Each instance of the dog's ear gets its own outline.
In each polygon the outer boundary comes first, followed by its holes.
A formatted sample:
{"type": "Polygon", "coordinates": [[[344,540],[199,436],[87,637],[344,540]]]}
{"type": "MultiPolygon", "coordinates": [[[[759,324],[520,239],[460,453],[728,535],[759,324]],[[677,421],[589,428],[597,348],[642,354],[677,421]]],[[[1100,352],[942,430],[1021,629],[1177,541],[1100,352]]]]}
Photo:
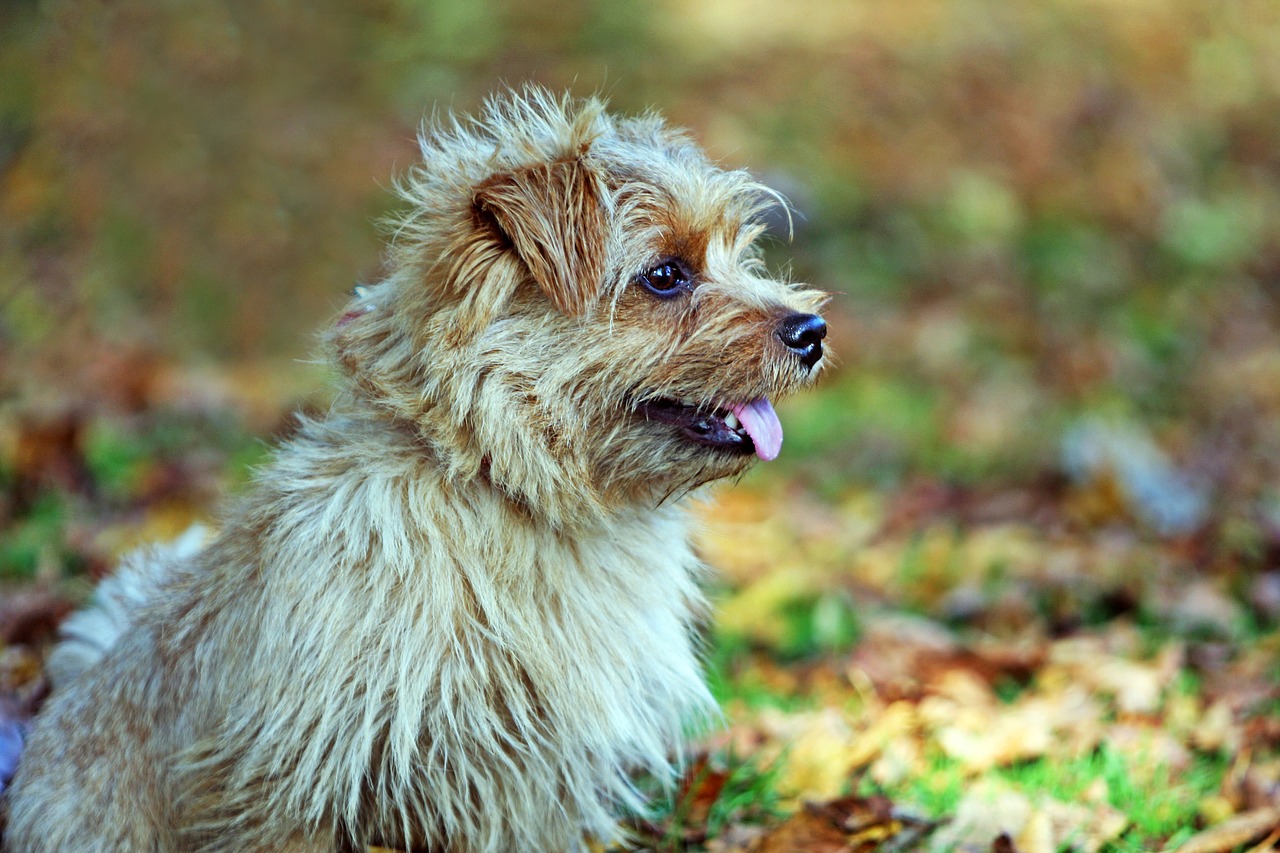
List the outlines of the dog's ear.
{"type": "Polygon", "coordinates": [[[598,179],[590,167],[575,158],[532,166],[494,176],[480,186],[474,197],[474,207],[481,220],[491,223],[523,262],[539,286],[559,310],[571,315],[581,314],[600,294],[604,276],[606,224],[598,179]]]}

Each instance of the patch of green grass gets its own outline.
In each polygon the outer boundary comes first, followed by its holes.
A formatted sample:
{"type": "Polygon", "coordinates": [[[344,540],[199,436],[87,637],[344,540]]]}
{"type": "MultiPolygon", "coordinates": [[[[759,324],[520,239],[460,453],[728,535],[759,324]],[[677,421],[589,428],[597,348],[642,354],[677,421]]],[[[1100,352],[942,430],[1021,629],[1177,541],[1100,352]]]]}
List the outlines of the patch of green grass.
{"type": "Polygon", "coordinates": [[[841,484],[847,483],[847,474],[852,471],[881,482],[898,480],[909,463],[937,458],[942,433],[941,406],[937,389],[923,383],[913,383],[887,376],[845,374],[843,381],[823,387],[819,392],[788,400],[782,417],[786,427],[786,459],[821,458],[825,460],[845,459],[828,475],[841,484]]]}
{"type": "Polygon", "coordinates": [[[1043,792],[1065,802],[1075,801],[1100,779],[1106,786],[1106,802],[1129,817],[1132,826],[1114,849],[1123,852],[1146,850],[1151,842],[1163,842],[1176,833],[1194,824],[1198,806],[1202,799],[1217,790],[1228,768],[1225,757],[1198,755],[1186,770],[1176,772],[1162,762],[1143,760],[1122,754],[1104,743],[1092,753],[1070,762],[1054,763],[1043,761],[1030,762],[1001,772],[1002,776],[1023,790],[1043,792]]]}
{"type": "Polygon", "coordinates": [[[638,838],[639,849],[663,851],[680,851],[702,848],[697,840],[715,838],[735,823],[766,825],[778,823],[784,816],[777,790],[778,764],[764,764],[753,758],[740,758],[729,751],[711,756],[677,791],[667,791],[654,796],[645,819],[648,838],[638,838]],[[723,783],[713,801],[708,804],[702,798],[706,796],[711,774],[724,774],[723,783]]]}
{"type": "Polygon", "coordinates": [[[1029,686],[1028,682],[1022,681],[1008,675],[1001,675],[994,681],[992,688],[997,698],[1004,704],[1012,704],[1027,692],[1029,686]]]}
{"type": "MultiPolygon", "coordinates": [[[[814,660],[826,655],[836,654],[852,649],[861,635],[861,626],[855,608],[847,596],[836,590],[815,596],[805,595],[787,603],[762,617],[778,621],[781,628],[777,639],[770,642],[766,650],[770,658],[782,664],[789,664],[814,660]]],[[[738,638],[725,637],[724,642],[739,644],[738,638]]]]}
{"type": "Polygon", "coordinates": [[[93,422],[87,434],[84,449],[86,465],[102,495],[110,501],[124,502],[136,497],[143,487],[147,474],[155,465],[184,459],[194,453],[217,451],[224,457],[221,466],[234,486],[247,481],[254,466],[261,464],[270,451],[267,443],[247,434],[236,420],[230,417],[204,419],[178,414],[163,414],[140,426],[109,419],[100,419],[93,422]]]}
{"type": "Polygon", "coordinates": [[[719,637],[707,653],[704,664],[706,680],[713,696],[721,707],[735,701],[750,709],[771,708],[786,711],[795,711],[810,707],[814,704],[808,697],[779,692],[775,686],[768,684],[754,660],[748,644],[736,638],[719,637]]]}
{"type": "Polygon", "coordinates": [[[84,447],[85,462],[95,482],[105,496],[116,500],[124,499],[136,492],[154,449],[151,442],[145,438],[128,432],[118,424],[104,419],[95,421],[86,436],[84,447]]]}
{"type": "MultiPolygon", "coordinates": [[[[1091,789],[1101,789],[1106,802],[1129,818],[1130,825],[1123,835],[1103,848],[1103,853],[1140,853],[1184,840],[1192,834],[1201,801],[1218,790],[1230,765],[1226,755],[1196,755],[1187,769],[1175,771],[1163,763],[1126,755],[1104,743],[1091,753],[1070,761],[1035,760],[992,771],[987,778],[998,780],[1034,800],[1039,794],[1069,804],[1083,801],[1091,789]]],[[[958,763],[936,753],[931,768],[899,785],[882,791],[868,781],[862,782],[859,793],[883,792],[896,801],[907,803],[938,819],[952,815],[975,779],[958,763]]]]}
{"type": "Polygon", "coordinates": [[[836,590],[815,596],[807,596],[788,603],[776,616],[783,624],[782,638],[772,651],[778,660],[786,662],[809,659],[820,655],[847,650],[855,644],[862,631],[853,604],[847,597],[836,590]]]}
{"type": "Polygon", "coordinates": [[[859,782],[857,793],[864,796],[875,794],[885,794],[895,801],[907,803],[932,817],[943,818],[952,816],[972,781],[959,763],[937,755],[937,760],[928,772],[909,778],[900,785],[882,788],[866,777],[859,782]]]}
{"type": "Polygon", "coordinates": [[[1134,826],[1126,835],[1118,849],[1126,853],[1150,848],[1143,843],[1159,839],[1167,843],[1191,836],[1200,802],[1219,789],[1223,778],[1230,768],[1225,755],[1197,755],[1185,771],[1175,773],[1166,766],[1158,766],[1149,778],[1143,779],[1132,762],[1110,768],[1107,777],[1113,805],[1130,816],[1134,826]]]}
{"type": "Polygon", "coordinates": [[[742,760],[730,755],[725,759],[729,766],[729,777],[709,813],[706,824],[708,837],[714,837],[734,821],[762,823],[779,819],[783,814],[777,789],[778,766],[774,764],[763,764],[755,758],[742,760]]]}
{"type": "Polygon", "coordinates": [[[62,562],[66,556],[63,552],[63,533],[67,515],[67,505],[57,494],[45,493],[37,498],[27,514],[22,518],[15,521],[0,541],[0,576],[11,578],[31,578],[44,560],[52,559],[62,562]]]}
{"type": "MultiPolygon", "coordinates": [[[[803,477],[817,495],[834,499],[846,493],[851,481],[890,488],[913,476],[926,476],[961,484],[1024,476],[1029,465],[1042,465],[1047,435],[1053,435],[1065,417],[1062,410],[1047,404],[1036,411],[1042,430],[1012,434],[1010,441],[996,446],[968,441],[956,433],[952,415],[960,402],[937,378],[869,368],[841,373],[811,392],[780,402],[779,415],[787,433],[781,458],[750,477],[803,477]]],[[[1001,362],[991,356],[991,372],[1000,368],[1001,362]]]]}

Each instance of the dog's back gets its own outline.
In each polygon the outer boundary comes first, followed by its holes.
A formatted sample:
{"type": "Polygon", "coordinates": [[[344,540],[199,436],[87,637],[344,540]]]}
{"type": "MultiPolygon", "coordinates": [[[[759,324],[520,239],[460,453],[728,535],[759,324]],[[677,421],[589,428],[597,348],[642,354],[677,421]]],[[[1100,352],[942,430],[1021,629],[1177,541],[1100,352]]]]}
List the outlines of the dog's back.
{"type": "Polygon", "coordinates": [[[139,549],[125,556],[116,571],[98,585],[91,605],[67,618],[60,628],[60,641],[51,652],[46,664],[46,672],[55,690],[63,688],[79,675],[97,663],[129,627],[137,610],[143,606],[176,565],[188,561],[203,547],[208,531],[197,524],[171,543],[139,549]]]}

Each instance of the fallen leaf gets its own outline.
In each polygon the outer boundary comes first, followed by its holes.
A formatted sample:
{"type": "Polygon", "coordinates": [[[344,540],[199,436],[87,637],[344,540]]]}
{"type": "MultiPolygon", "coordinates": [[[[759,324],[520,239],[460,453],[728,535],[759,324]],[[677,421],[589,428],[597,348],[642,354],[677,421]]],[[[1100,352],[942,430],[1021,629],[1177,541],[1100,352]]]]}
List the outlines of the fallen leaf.
{"type": "Polygon", "coordinates": [[[1234,638],[1238,636],[1246,614],[1242,605],[1221,589],[1219,585],[1211,581],[1205,580],[1189,584],[1179,590],[1175,599],[1168,604],[1163,615],[1180,632],[1187,633],[1208,631],[1219,637],[1234,638]]]}
{"type": "Polygon", "coordinates": [[[958,700],[949,696],[929,696],[919,706],[919,715],[944,752],[975,774],[997,766],[1007,766],[1018,761],[1050,756],[1075,757],[1092,749],[1103,736],[1102,719],[1104,710],[1094,697],[1082,688],[1069,686],[1059,693],[1025,695],[1010,705],[999,704],[993,696],[982,702],[958,700]]]}
{"type": "Polygon", "coordinates": [[[1280,808],[1273,807],[1260,809],[1236,816],[1222,823],[1200,832],[1176,848],[1172,853],[1226,853],[1242,845],[1250,843],[1263,836],[1280,828],[1280,808]]]}
{"type": "Polygon", "coordinates": [[[59,623],[74,607],[68,599],[40,589],[27,589],[7,594],[0,602],[0,645],[19,643],[30,643],[51,636],[59,623]]]}
{"type": "Polygon", "coordinates": [[[1224,702],[1218,701],[1210,705],[1189,733],[1191,745],[1197,749],[1206,752],[1213,752],[1223,750],[1233,754],[1239,751],[1243,735],[1240,726],[1235,723],[1231,710],[1224,702]]]}
{"type": "Polygon", "coordinates": [[[696,833],[699,841],[705,835],[705,828],[712,808],[718,800],[730,776],[728,770],[711,766],[708,756],[704,754],[699,756],[686,774],[677,795],[677,813],[687,833],[696,833]]]}
{"type": "Polygon", "coordinates": [[[1017,839],[1017,849],[1024,853],[1052,852],[1067,846],[1084,853],[1095,853],[1120,835],[1128,825],[1128,818],[1105,803],[1065,803],[1043,795],[1033,796],[1002,782],[982,780],[973,785],[957,806],[952,820],[932,838],[931,851],[987,850],[1002,834],[1017,839]]]}
{"type": "Polygon", "coordinates": [[[837,796],[844,791],[855,762],[866,758],[866,745],[857,743],[854,731],[848,719],[836,709],[828,708],[816,712],[786,716],[769,715],[765,717],[765,725],[771,727],[784,756],[776,781],[777,790],[785,798],[796,799],[805,798],[823,800],[837,796]]]}
{"type": "Polygon", "coordinates": [[[814,572],[803,569],[780,569],[763,576],[722,603],[717,618],[717,626],[723,634],[748,640],[759,645],[775,647],[783,643],[789,628],[781,614],[789,604],[815,597],[822,589],[824,584],[814,572]]]}
{"type": "Polygon", "coordinates": [[[1277,841],[1280,841],[1280,829],[1277,829],[1256,845],[1250,849],[1247,853],[1268,853],[1275,850],[1277,841]]]}
{"type": "Polygon", "coordinates": [[[1009,835],[1001,833],[993,842],[991,848],[991,853],[1019,853],[1018,849],[1009,835]]]}
{"type": "Polygon", "coordinates": [[[826,816],[804,809],[793,815],[766,836],[754,853],[849,853],[850,847],[842,828],[832,823],[826,816]]]}
{"type": "Polygon", "coordinates": [[[866,796],[847,796],[820,803],[806,802],[802,809],[765,837],[754,853],[873,853],[891,843],[900,849],[932,832],[936,824],[897,812],[890,800],[882,795],[866,796]]]}
{"type": "Polygon", "coordinates": [[[1048,812],[1041,810],[1036,810],[1031,815],[1017,837],[1017,849],[1023,853],[1054,853],[1058,849],[1055,843],[1055,834],[1053,825],[1048,812]]]}
{"type": "Polygon", "coordinates": [[[744,853],[755,850],[758,841],[770,832],[767,828],[756,825],[734,823],[726,827],[716,838],[708,840],[705,845],[707,853],[744,853]]]}
{"type": "Polygon", "coordinates": [[[918,723],[914,705],[904,701],[891,703],[872,719],[870,726],[855,735],[850,742],[847,755],[851,767],[856,768],[870,763],[881,754],[885,748],[899,741],[909,739],[911,731],[918,723]]]}

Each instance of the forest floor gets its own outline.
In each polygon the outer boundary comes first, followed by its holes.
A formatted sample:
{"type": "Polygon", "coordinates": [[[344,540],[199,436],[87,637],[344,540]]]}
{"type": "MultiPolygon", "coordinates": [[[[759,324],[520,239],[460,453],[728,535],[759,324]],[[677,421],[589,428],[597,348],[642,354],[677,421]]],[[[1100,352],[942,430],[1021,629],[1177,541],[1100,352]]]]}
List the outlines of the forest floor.
{"type": "MultiPolygon", "coordinates": [[[[1248,570],[1275,541],[1267,530],[1213,518],[1209,505],[1193,530],[1161,533],[1157,504],[1179,488],[1176,470],[1134,431],[1087,423],[1077,434],[1079,460],[1014,484],[995,478],[959,485],[919,476],[889,486],[823,477],[832,464],[804,447],[808,419],[839,409],[830,398],[854,393],[840,377],[822,392],[782,409],[801,449],[725,488],[703,508],[699,548],[716,571],[707,669],[724,714],[723,725],[697,735],[688,775],[677,793],[656,792],[658,811],[633,825],[639,849],[731,851],[1132,851],[1174,849],[1189,853],[1273,848],[1280,828],[1280,572],[1248,570]],[[1131,480],[1140,476],[1169,479],[1158,498],[1144,498],[1131,480]],[[1137,474],[1111,455],[1122,451],[1150,468],[1137,474]]],[[[144,541],[169,538],[209,515],[225,490],[241,490],[273,440],[291,429],[290,405],[317,406],[282,389],[323,386],[307,366],[269,366],[221,375],[178,370],[139,357],[123,375],[151,376],[127,407],[12,411],[3,423],[6,513],[0,601],[0,725],[20,725],[45,695],[39,668],[57,622],[81,601],[122,551],[144,541]]]]}

